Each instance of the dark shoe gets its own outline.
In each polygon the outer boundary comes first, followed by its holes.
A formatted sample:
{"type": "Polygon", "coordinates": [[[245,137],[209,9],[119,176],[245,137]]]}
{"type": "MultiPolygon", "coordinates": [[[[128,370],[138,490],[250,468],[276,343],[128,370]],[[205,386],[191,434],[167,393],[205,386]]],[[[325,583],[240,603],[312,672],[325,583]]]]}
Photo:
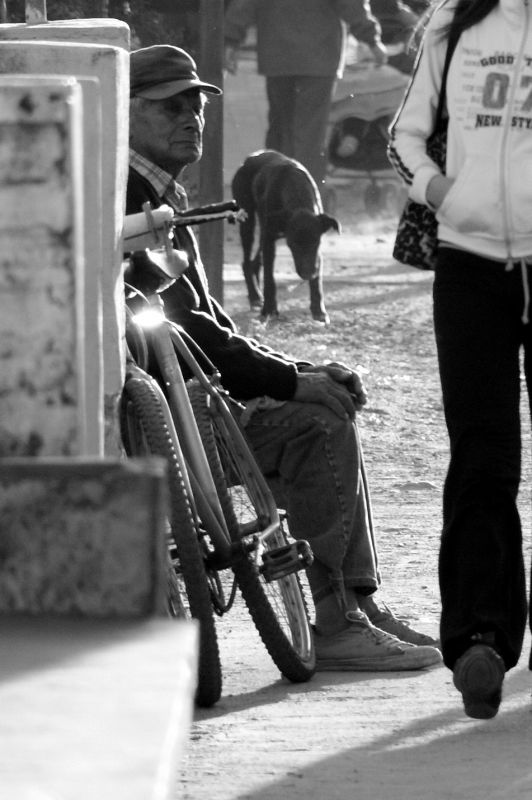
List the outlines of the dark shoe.
{"type": "Polygon", "coordinates": [[[493,648],[485,644],[474,644],[455,663],[453,673],[453,682],[462,695],[465,713],[470,717],[477,719],[489,719],[495,717],[498,711],[502,697],[502,686],[505,674],[505,665],[503,660],[493,648]]]}
{"type": "Polygon", "coordinates": [[[418,646],[425,645],[440,648],[439,641],[428,635],[415,630],[407,622],[397,618],[386,605],[376,613],[369,617],[372,624],[382,630],[393,635],[402,641],[418,646]]]}

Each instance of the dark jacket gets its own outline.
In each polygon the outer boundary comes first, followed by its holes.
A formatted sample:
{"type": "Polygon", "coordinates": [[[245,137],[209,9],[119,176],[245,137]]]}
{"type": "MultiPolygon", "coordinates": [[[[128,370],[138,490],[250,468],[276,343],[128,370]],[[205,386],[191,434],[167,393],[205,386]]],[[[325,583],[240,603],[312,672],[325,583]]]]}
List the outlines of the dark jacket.
{"type": "MultiPolygon", "coordinates": [[[[232,320],[209,293],[207,279],[194,236],[189,228],[177,228],[176,246],[186,251],[189,258],[189,266],[185,274],[162,294],[167,317],[181,325],[206,354],[220,372],[223,385],[235,399],[246,400],[264,395],[280,400],[287,400],[293,397],[296,387],[297,364],[289,358],[277,353],[249,338],[238,334],[232,320]]],[[[148,181],[131,168],[129,172],[126,205],[126,214],[140,213],[144,202],[149,201],[154,209],[160,205],[161,201],[148,181]]]]}
{"type": "Polygon", "coordinates": [[[380,41],[380,27],[371,13],[368,0],[232,0],[225,17],[225,34],[226,44],[238,45],[242,43],[249,27],[255,24],[257,29],[257,64],[259,73],[269,77],[300,75],[330,77],[341,73],[344,39],[343,22],[349,28],[354,36],[370,46],[380,41]]]}

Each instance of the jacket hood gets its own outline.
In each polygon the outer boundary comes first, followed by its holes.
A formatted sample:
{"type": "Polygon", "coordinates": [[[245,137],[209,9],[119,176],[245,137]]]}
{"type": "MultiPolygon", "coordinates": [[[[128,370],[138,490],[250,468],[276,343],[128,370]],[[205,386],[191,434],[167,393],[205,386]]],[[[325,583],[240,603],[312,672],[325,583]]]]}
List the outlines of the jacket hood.
{"type": "Polygon", "coordinates": [[[500,7],[504,14],[510,25],[522,26],[526,16],[526,8],[527,4],[526,0],[499,0],[500,7]]]}

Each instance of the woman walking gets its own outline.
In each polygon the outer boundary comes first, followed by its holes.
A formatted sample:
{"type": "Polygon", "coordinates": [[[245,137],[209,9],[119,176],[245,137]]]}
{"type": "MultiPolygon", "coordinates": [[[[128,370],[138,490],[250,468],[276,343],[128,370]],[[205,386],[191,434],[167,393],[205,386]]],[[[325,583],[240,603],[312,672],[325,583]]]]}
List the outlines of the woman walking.
{"type": "Polygon", "coordinates": [[[527,616],[521,525],[516,505],[521,470],[520,397],[520,358],[524,351],[523,367],[529,396],[532,378],[532,325],[529,320],[532,253],[532,11],[527,0],[443,0],[431,14],[410,85],[390,130],[389,158],[409,189],[410,198],[436,211],[439,244],[433,292],[435,332],[446,422],[450,441],[450,462],[444,489],[442,534],[439,561],[442,653],[469,716],[488,719],[498,714],[505,672],[517,664],[521,651],[527,616]],[[448,42],[455,42],[445,85],[448,126],[445,175],[427,155],[426,144],[433,130],[448,42]]]}

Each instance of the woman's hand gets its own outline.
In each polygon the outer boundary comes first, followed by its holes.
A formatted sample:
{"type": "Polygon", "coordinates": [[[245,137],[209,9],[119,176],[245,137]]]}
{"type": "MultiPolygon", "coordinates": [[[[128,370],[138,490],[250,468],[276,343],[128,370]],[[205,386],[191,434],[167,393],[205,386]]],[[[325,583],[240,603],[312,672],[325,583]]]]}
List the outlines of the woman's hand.
{"type": "Polygon", "coordinates": [[[428,183],[426,191],[426,196],[427,204],[436,211],[440,207],[444,199],[454,182],[452,179],[441,174],[439,175],[435,175],[428,183]]]}

